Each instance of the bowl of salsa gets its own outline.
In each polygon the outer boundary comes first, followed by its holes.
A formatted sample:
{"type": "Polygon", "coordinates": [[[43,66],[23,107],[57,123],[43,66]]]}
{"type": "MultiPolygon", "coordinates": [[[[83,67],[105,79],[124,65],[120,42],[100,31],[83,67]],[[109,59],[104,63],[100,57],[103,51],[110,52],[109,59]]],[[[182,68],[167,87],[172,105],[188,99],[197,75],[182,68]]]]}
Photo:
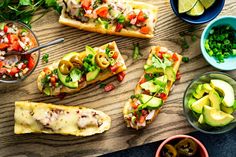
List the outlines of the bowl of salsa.
{"type": "Polygon", "coordinates": [[[0,23],[0,82],[3,83],[15,83],[23,80],[26,78],[33,72],[37,65],[40,57],[40,51],[37,51],[31,54],[25,55],[20,55],[21,52],[22,53],[28,51],[28,50],[33,48],[39,46],[39,43],[36,36],[28,26],[22,23],[13,21],[6,21],[0,23]],[[5,55],[8,53],[13,51],[17,51],[19,55],[5,55]]]}

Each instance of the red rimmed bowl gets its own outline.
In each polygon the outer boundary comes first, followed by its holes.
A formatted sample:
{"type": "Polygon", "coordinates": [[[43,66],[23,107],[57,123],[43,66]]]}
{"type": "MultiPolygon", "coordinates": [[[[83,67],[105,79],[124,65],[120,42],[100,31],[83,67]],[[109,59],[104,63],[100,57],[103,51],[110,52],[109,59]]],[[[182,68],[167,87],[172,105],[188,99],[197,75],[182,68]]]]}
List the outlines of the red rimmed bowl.
{"type": "Polygon", "coordinates": [[[197,143],[199,151],[200,151],[200,156],[198,157],[209,157],[208,153],[205,147],[200,141],[193,137],[188,135],[176,135],[172,136],[163,141],[160,146],[159,146],[157,150],[156,155],[155,157],[161,157],[160,155],[163,148],[165,144],[170,143],[173,141],[175,141],[179,139],[180,140],[187,138],[189,138],[193,140],[193,141],[197,143]]]}

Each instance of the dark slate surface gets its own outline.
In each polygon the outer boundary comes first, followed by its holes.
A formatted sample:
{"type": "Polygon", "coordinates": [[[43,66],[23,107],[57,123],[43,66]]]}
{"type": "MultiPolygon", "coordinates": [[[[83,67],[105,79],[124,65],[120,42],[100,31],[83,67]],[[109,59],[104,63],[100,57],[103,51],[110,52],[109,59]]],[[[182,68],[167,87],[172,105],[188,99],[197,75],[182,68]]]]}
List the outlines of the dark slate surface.
{"type": "MultiPolygon", "coordinates": [[[[195,132],[188,134],[200,140],[206,147],[208,151],[209,155],[209,157],[236,157],[236,129],[233,130],[227,133],[216,135],[203,134],[203,133],[199,132],[195,132]]],[[[162,141],[151,143],[140,146],[112,153],[101,156],[102,157],[155,157],[155,154],[158,147],[162,141]]]]}

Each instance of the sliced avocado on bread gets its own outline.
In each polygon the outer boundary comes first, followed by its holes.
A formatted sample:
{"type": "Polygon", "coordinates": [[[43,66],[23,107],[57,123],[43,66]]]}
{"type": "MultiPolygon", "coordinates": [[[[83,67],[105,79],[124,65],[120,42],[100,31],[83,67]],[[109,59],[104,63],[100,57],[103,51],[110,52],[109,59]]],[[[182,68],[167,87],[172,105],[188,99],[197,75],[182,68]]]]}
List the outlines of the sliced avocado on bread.
{"type": "Polygon", "coordinates": [[[160,108],[162,106],[163,102],[163,100],[159,98],[152,96],[151,96],[144,94],[140,94],[139,96],[139,100],[140,100],[142,104],[140,105],[139,105],[138,109],[141,110],[146,108],[151,110],[160,108]]]}

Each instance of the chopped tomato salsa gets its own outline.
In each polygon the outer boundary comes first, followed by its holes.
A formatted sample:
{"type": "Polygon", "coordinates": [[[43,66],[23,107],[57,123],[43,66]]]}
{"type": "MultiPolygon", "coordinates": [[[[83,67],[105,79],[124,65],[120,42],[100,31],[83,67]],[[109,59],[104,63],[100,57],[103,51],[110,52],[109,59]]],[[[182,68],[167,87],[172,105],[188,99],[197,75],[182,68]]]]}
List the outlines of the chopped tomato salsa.
{"type": "Polygon", "coordinates": [[[12,51],[16,51],[20,53],[24,52],[36,46],[36,40],[33,36],[31,32],[25,26],[9,22],[7,23],[0,23],[0,79],[9,80],[19,79],[23,77],[31,70],[32,70],[35,65],[35,61],[32,55],[11,55],[7,56],[6,54],[12,51]]]}

